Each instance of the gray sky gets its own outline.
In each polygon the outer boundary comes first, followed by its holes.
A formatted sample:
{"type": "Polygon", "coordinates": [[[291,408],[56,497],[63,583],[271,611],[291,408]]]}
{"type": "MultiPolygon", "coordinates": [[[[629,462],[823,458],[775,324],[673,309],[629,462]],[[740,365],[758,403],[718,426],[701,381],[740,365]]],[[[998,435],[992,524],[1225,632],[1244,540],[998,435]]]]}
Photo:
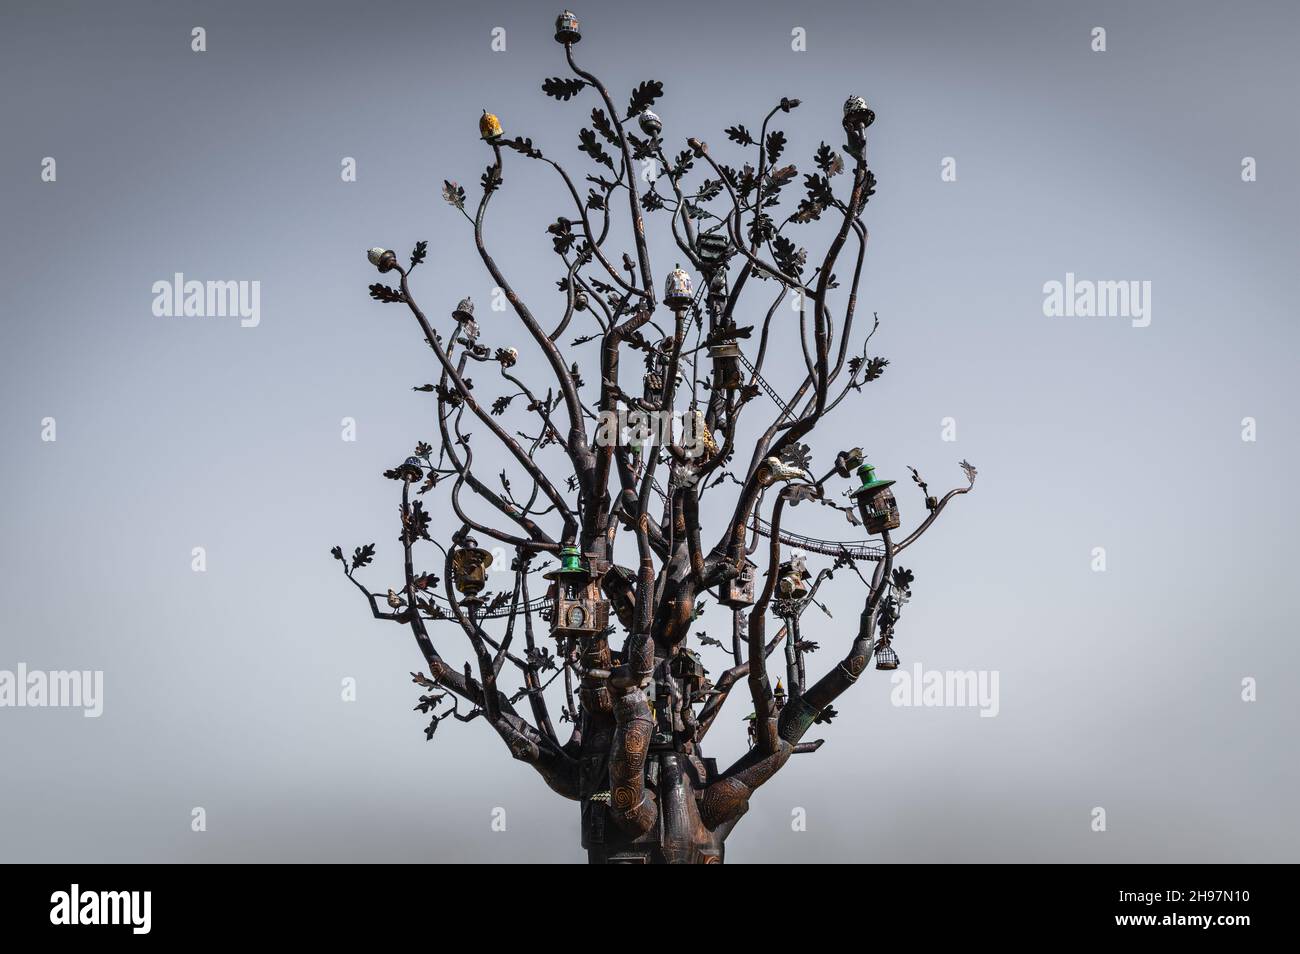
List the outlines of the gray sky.
{"type": "MultiPolygon", "coordinates": [[[[822,472],[838,449],[860,443],[888,477],[916,466],[936,490],[961,485],[960,458],[979,466],[980,480],[902,560],[917,577],[896,645],[906,667],[997,672],[1000,712],[891,706],[888,674],[872,672],[842,701],[819,754],[799,757],[762,790],[727,845],[729,861],[1295,861],[1295,589],[1288,576],[1297,520],[1289,482],[1296,469],[1295,276],[1300,138],[1292,118],[1300,15],[1287,4],[669,3],[606,2],[585,11],[579,58],[622,101],[640,80],[660,78],[666,141],[699,136],[734,165],[746,159],[721,131],[736,122],[754,129],[783,94],[804,100],[784,126],[801,173],[820,140],[840,146],[839,106],[854,91],[877,110],[868,153],[880,185],[864,216],[872,233],[858,313],[882,319],[870,352],[890,358],[889,371],[825,425],[813,445],[822,472]],[[1151,321],[1044,317],[1043,285],[1079,279],[1151,282],[1151,321]],[[1089,49],[1094,26],[1106,28],[1106,53],[1089,49]],[[957,181],[940,181],[943,157],[956,159],[957,181]],[[1257,159],[1258,182],[1241,181],[1246,156],[1257,159]],[[1244,678],[1257,679],[1258,701],[1241,701],[1244,678]],[[806,30],[807,52],[791,51],[792,29],[806,30]],[[806,810],[807,831],[791,831],[793,809],[806,810]],[[1107,831],[1092,831],[1093,808],[1105,808],[1107,831]],[[1242,441],[1244,417],[1257,421],[1257,441],[1242,441]]],[[[594,102],[547,100],[539,81],[568,73],[550,31],[556,10],[523,3],[157,3],[7,5],[0,15],[2,275],[0,669],[104,670],[104,715],[92,720],[68,709],[0,708],[0,859],[11,860],[580,860],[577,811],[514,761],[484,723],[448,724],[427,744],[408,672],[423,663],[406,633],[372,619],[327,552],[376,540],[375,590],[399,579],[393,486],[379,475],[430,436],[432,357],[404,310],[369,301],[365,248],[431,242],[414,291],[439,323],[464,294],[480,303],[486,343],[521,347],[521,369],[545,381],[517,326],[485,308],[492,292],[463,221],[438,198],[443,178],[475,190],[489,156],[475,130],[482,107],[576,171],[588,171],[575,144],[594,102]],[[153,316],[151,286],[173,276],[261,282],[260,324],[153,316]],[[357,182],[340,181],[342,158],[357,159],[357,182]],[[192,27],[207,29],[207,52],[191,51],[192,27]],[[207,831],[190,831],[193,807],[206,809],[207,831]],[[42,158],[57,160],[57,181],[41,181],[42,158]],[[342,418],[357,421],[357,441],[340,440],[342,418]],[[357,701],[340,700],[342,679],[356,679],[357,701]],[[197,546],[207,549],[207,572],[190,570],[197,546]],[[506,51],[491,51],[493,28],[505,28],[506,51]],[[506,831],[491,830],[493,808],[506,809],[506,831]]],[[[498,260],[548,324],[562,303],[544,225],[566,210],[553,175],[512,155],[486,231],[498,260]]],[[[861,584],[840,574],[829,593],[833,620],[809,611],[817,673],[841,655],[861,609],[861,584]]],[[[747,700],[732,700],[706,746],[724,765],[743,749],[747,700]]],[[[790,511],[803,532],[837,539],[863,536],[830,509],[790,511]]],[[[663,212],[648,219],[658,280],[675,261],[663,212]]],[[[791,335],[771,381],[787,388],[802,367],[791,335]]],[[[905,528],[921,519],[920,495],[900,487],[905,528]]],[[[730,621],[714,606],[701,622],[721,637],[730,621]]],[[[799,237],[817,259],[826,234],[813,226],[799,237]]],[[[761,319],[766,288],[752,298],[741,321],[761,319]]],[[[710,648],[704,659],[716,676],[726,659],[710,648]]]]}

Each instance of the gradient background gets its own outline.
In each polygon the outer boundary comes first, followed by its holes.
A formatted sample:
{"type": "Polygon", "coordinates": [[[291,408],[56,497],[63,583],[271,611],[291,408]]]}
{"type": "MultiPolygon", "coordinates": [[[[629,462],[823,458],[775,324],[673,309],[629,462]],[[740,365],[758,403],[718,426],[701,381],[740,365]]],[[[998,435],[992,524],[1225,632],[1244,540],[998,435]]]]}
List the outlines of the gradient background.
{"type": "MultiPolygon", "coordinates": [[[[838,148],[840,103],[858,91],[876,108],[869,159],[881,184],[864,217],[872,233],[859,311],[883,320],[871,350],[892,359],[888,373],[819,429],[819,468],[841,447],[862,444],[890,477],[915,464],[936,490],[960,484],[959,458],[979,466],[980,480],[902,560],[918,578],[896,642],[905,667],[998,670],[1002,713],[891,707],[887,675],[873,672],[839,707],[820,753],[796,758],[761,791],[727,846],[729,861],[1297,861],[1296,651],[1290,547],[1295,537],[1297,176],[1300,15],[1289,3],[670,3],[579,6],[586,38],[576,52],[621,103],[639,80],[661,78],[666,142],[701,136],[725,162],[745,161],[720,130],[739,121],[753,129],[782,94],[805,101],[784,123],[800,171],[822,137],[838,148]],[[1065,275],[1153,282],[1152,324],[1043,317],[1041,286],[1065,275]],[[1108,29],[1108,53],[1090,52],[1091,27],[1108,29]],[[940,182],[941,157],[957,158],[958,182],[940,182]],[[1259,181],[1241,182],[1241,157],[1258,159],[1259,181]],[[1258,419],[1258,442],[1241,441],[1242,417],[1258,419]],[[1090,571],[1094,546],[1107,548],[1108,572],[1090,571]],[[1245,676],[1258,679],[1258,702],[1240,701],[1245,676]],[[1108,831],[1090,831],[1092,807],[1106,808],[1108,831]],[[808,52],[790,51],[794,26],[807,29],[808,52]],[[807,810],[808,831],[791,832],[792,808],[807,810]],[[941,441],[942,418],[956,418],[958,441],[941,441]]],[[[7,3],[0,15],[0,283],[4,287],[0,343],[0,668],[104,669],[105,715],[94,721],[73,710],[0,709],[0,858],[9,861],[580,861],[577,806],[554,795],[481,723],[449,723],[427,744],[408,672],[423,663],[406,631],[374,621],[327,551],[377,540],[380,560],[364,581],[380,590],[400,578],[394,487],[379,475],[430,433],[432,358],[405,311],[370,302],[364,249],[430,240],[430,261],[414,277],[418,301],[440,322],[465,293],[479,301],[486,344],[521,346],[521,368],[544,380],[512,319],[486,311],[491,289],[463,221],[437,197],[444,177],[475,190],[489,153],[475,137],[481,107],[582,175],[575,134],[595,103],[547,100],[540,79],[568,73],[550,32],[559,5],[372,3],[7,3]],[[150,286],[178,271],[198,280],[261,280],[262,323],[154,318],[150,286]],[[207,28],[208,53],[190,52],[191,27],[207,28]],[[358,182],[340,182],[342,157],[358,159],[358,182]],[[40,181],[41,157],[57,158],[58,182],[40,181]],[[192,547],[207,547],[208,572],[191,572],[192,547]],[[208,831],[190,832],[191,807],[207,810],[208,831]],[[40,441],[44,416],[57,418],[58,442],[40,441]],[[341,418],[358,420],[358,441],[340,440],[341,418]],[[357,679],[357,702],[339,700],[343,678],[357,679]],[[507,29],[507,53],[489,49],[496,26],[507,29]],[[507,831],[490,829],[495,806],[507,809],[507,831]]],[[[545,223],[567,210],[552,173],[511,153],[487,229],[497,259],[548,326],[560,304],[545,223]]],[[[841,573],[828,593],[836,619],[806,616],[816,674],[840,655],[861,605],[861,584],[841,573]]],[[[730,702],[705,749],[725,764],[743,749],[747,698],[730,702]]],[[[833,538],[862,536],[829,509],[791,511],[800,530],[833,538]]],[[[649,218],[657,281],[674,261],[661,212],[649,218]]],[[[923,513],[918,495],[902,487],[905,529],[923,513]]],[[[702,622],[724,639],[730,622],[715,606],[702,622]]],[[[466,650],[445,634],[439,648],[457,662],[466,650]]],[[[725,656],[703,651],[716,676],[725,656]]]]}

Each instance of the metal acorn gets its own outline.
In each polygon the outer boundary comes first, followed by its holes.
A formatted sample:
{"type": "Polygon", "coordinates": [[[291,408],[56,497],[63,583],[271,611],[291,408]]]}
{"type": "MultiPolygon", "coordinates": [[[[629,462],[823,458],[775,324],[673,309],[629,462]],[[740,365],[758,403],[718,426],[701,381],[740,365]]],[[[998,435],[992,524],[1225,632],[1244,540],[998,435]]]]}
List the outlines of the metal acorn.
{"type": "Polygon", "coordinates": [[[485,111],[484,109],[479,121],[479,127],[481,138],[488,141],[493,141],[501,137],[503,133],[501,122],[496,115],[485,111]]]}
{"type": "Polygon", "coordinates": [[[565,44],[577,43],[581,41],[580,21],[572,12],[567,9],[556,18],[555,35],[556,41],[565,44]]]}
{"type": "Polygon", "coordinates": [[[369,262],[378,269],[382,274],[397,267],[397,258],[394,251],[380,247],[375,247],[368,250],[367,255],[369,262]]]}
{"type": "Polygon", "coordinates": [[[646,109],[638,115],[638,123],[641,129],[647,136],[658,137],[662,131],[662,123],[659,117],[652,110],[646,109]]]}

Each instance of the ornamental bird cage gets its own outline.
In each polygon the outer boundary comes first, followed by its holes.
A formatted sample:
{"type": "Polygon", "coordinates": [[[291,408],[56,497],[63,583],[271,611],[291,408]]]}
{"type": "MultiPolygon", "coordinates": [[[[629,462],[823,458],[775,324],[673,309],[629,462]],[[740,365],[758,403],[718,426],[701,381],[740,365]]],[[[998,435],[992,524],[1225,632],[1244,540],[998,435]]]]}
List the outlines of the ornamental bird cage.
{"type": "Polygon", "coordinates": [[[552,635],[557,638],[592,636],[602,633],[608,625],[609,603],[602,594],[599,581],[583,566],[580,548],[571,546],[562,548],[560,567],[543,575],[544,579],[552,581],[551,593],[553,609],[551,615],[552,635]]]}
{"type": "Polygon", "coordinates": [[[719,602],[733,609],[739,609],[752,605],[755,600],[754,588],[756,564],[746,558],[739,574],[735,578],[724,581],[719,588],[719,602]]]}
{"type": "Polygon", "coordinates": [[[896,670],[899,665],[899,657],[892,647],[890,640],[882,639],[876,643],[874,652],[875,658],[875,666],[876,670],[889,671],[896,670]]]}
{"type": "Polygon", "coordinates": [[[891,488],[895,481],[876,479],[873,465],[863,464],[857,472],[863,484],[851,494],[857,504],[862,521],[867,531],[872,534],[880,534],[887,530],[897,529],[900,525],[900,515],[896,500],[891,488]]]}
{"type": "Polygon", "coordinates": [[[475,599],[483,589],[486,583],[486,574],[494,559],[490,551],[477,547],[476,542],[471,538],[453,552],[451,559],[453,582],[458,591],[470,599],[475,599]]]}

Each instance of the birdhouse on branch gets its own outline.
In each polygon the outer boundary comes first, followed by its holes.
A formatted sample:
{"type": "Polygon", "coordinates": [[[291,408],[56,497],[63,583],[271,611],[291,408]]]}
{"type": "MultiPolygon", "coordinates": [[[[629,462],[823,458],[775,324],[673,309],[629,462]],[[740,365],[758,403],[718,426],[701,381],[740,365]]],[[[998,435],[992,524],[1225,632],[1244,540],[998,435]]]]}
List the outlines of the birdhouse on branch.
{"type": "Polygon", "coordinates": [[[876,479],[874,468],[871,464],[864,464],[856,470],[863,483],[851,495],[857,504],[862,521],[869,534],[879,534],[887,530],[897,529],[900,525],[900,516],[896,500],[892,491],[894,481],[876,479]]]}
{"type": "Polygon", "coordinates": [[[553,603],[551,618],[552,635],[557,638],[592,636],[603,632],[608,625],[609,603],[602,594],[599,581],[582,565],[581,552],[578,547],[564,547],[561,551],[561,567],[543,575],[545,579],[552,581],[551,592],[553,603]]]}
{"type": "Polygon", "coordinates": [[[739,574],[734,578],[723,582],[719,588],[719,602],[733,609],[740,609],[753,604],[755,600],[754,589],[756,564],[746,558],[739,574]]]}

